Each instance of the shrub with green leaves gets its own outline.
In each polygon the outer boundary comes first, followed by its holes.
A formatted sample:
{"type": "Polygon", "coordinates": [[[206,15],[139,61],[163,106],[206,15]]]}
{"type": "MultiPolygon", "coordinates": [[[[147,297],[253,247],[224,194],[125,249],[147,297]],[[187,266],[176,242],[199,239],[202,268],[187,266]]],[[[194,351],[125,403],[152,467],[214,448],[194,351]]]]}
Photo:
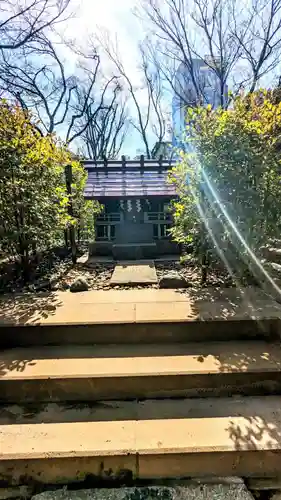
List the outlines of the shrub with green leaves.
{"type": "Polygon", "coordinates": [[[211,106],[188,110],[187,139],[190,153],[182,153],[182,160],[174,170],[172,178],[177,185],[179,199],[174,206],[175,225],[172,230],[175,240],[182,242],[194,241],[203,226],[209,242],[214,246],[214,237],[222,248],[227,241],[238,247],[243,238],[253,250],[257,250],[266,239],[280,234],[281,226],[281,171],[280,166],[281,106],[270,91],[260,90],[245,97],[239,97],[234,100],[232,108],[212,110],[211,106]]]}
{"type": "Polygon", "coordinates": [[[72,154],[51,135],[43,137],[32,124],[32,116],[18,106],[11,105],[4,101],[0,101],[0,226],[1,250],[7,254],[20,256],[23,271],[26,277],[28,273],[29,260],[31,252],[40,249],[46,249],[55,243],[58,236],[70,225],[79,225],[82,216],[84,218],[95,207],[94,203],[85,205],[83,197],[83,192],[86,179],[86,174],[79,162],[73,160],[72,154]],[[75,212],[75,218],[70,217],[67,210],[69,199],[66,189],[64,171],[67,164],[72,164],[73,180],[73,204],[75,212]]]}

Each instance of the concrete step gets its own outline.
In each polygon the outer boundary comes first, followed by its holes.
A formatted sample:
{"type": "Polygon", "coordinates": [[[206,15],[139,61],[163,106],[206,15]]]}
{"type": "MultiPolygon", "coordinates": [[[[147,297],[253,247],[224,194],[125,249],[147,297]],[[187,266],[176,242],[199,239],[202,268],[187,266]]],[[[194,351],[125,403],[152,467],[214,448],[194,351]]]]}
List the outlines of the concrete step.
{"type": "MultiPolygon", "coordinates": [[[[199,342],[234,340],[247,340],[251,339],[275,341],[280,339],[280,317],[266,316],[266,311],[260,307],[260,317],[255,311],[252,318],[244,318],[239,316],[234,319],[221,319],[208,317],[201,320],[193,320],[187,321],[179,320],[163,322],[157,321],[132,322],[102,323],[82,324],[81,322],[76,324],[62,324],[14,326],[0,325],[0,348],[26,347],[39,346],[82,345],[105,344],[133,344],[199,342]]],[[[165,303],[161,308],[165,312],[165,303]]],[[[223,305],[221,312],[223,316],[223,305]]]]}
{"type": "Polygon", "coordinates": [[[119,478],[125,482],[134,479],[156,479],[210,476],[278,477],[281,472],[281,412],[279,397],[265,397],[256,398],[232,398],[159,401],[104,403],[104,407],[95,406],[91,408],[75,407],[69,408],[50,405],[35,413],[26,406],[22,409],[19,418],[10,418],[11,413],[17,413],[16,407],[2,407],[0,422],[0,480],[7,484],[40,483],[67,483],[77,481],[93,481],[98,478],[109,479],[119,478]]]}
{"type": "Polygon", "coordinates": [[[222,342],[183,344],[144,345],[72,346],[25,348],[19,348],[3,351],[0,360],[0,400],[5,402],[58,401],[91,401],[117,399],[180,397],[195,397],[220,396],[234,394],[281,394],[281,344],[270,344],[260,341],[244,341],[242,342],[222,342]]]}
{"type": "Polygon", "coordinates": [[[184,293],[174,290],[128,290],[90,291],[73,294],[69,292],[59,292],[52,294],[17,296],[0,300],[0,348],[27,346],[83,344],[88,345],[98,344],[201,342],[213,340],[267,339],[280,338],[280,326],[281,312],[280,305],[260,289],[255,287],[243,289],[230,288],[226,289],[215,288],[196,290],[188,289],[184,293]]]}

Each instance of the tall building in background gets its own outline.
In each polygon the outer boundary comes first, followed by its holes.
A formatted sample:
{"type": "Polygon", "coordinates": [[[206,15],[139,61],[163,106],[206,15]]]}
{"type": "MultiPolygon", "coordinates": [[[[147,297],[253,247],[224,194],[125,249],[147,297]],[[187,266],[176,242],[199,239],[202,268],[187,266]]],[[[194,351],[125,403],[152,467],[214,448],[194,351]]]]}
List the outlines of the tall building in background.
{"type": "MultiPolygon", "coordinates": [[[[172,142],[174,147],[180,148],[184,148],[183,138],[185,134],[186,108],[199,105],[199,103],[203,105],[211,104],[215,108],[221,105],[221,100],[220,81],[214,70],[201,59],[193,59],[192,63],[193,73],[193,79],[188,67],[183,63],[180,64],[175,77],[175,93],[172,102],[173,136],[172,142]],[[195,79],[196,87],[194,83],[195,79]]],[[[227,86],[225,86],[224,92],[225,98],[227,95],[227,86]]]]}

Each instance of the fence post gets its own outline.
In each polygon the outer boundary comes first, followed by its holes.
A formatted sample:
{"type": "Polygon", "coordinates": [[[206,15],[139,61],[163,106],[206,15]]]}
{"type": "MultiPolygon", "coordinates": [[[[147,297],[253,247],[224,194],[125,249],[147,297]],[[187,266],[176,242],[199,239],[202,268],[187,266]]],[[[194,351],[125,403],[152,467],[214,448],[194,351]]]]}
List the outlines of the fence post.
{"type": "MultiPolygon", "coordinates": [[[[66,189],[69,197],[68,210],[68,214],[72,217],[74,216],[73,212],[72,197],[72,190],[71,186],[72,182],[72,166],[68,164],[65,168],[66,189]]],[[[73,264],[76,264],[77,260],[77,250],[75,238],[75,227],[71,224],[69,228],[69,233],[71,249],[72,260],[73,264]]]]}

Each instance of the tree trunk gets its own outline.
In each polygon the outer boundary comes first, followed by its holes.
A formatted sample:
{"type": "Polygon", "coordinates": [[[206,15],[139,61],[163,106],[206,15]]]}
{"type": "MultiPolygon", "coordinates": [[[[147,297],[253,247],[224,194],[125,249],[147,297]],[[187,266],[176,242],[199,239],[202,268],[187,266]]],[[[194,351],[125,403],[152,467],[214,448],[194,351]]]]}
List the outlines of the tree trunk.
{"type": "Polygon", "coordinates": [[[208,251],[207,238],[206,231],[204,226],[204,222],[202,220],[201,231],[200,254],[201,274],[201,284],[205,284],[207,280],[209,263],[208,255],[208,251]]]}
{"type": "MultiPolygon", "coordinates": [[[[73,214],[72,197],[71,199],[72,192],[71,188],[72,180],[72,169],[71,165],[67,165],[65,169],[66,186],[67,192],[69,196],[68,210],[68,214],[73,218],[73,214]]],[[[72,224],[69,228],[69,235],[71,247],[72,259],[73,264],[76,264],[77,260],[77,250],[75,238],[75,228],[72,224]]]]}
{"type": "Polygon", "coordinates": [[[66,249],[68,249],[69,245],[68,234],[68,229],[64,229],[64,237],[66,249]]]}
{"type": "Polygon", "coordinates": [[[24,251],[23,249],[20,255],[21,263],[22,275],[24,283],[26,283],[29,281],[30,277],[30,265],[28,251],[25,249],[24,251]]]}
{"type": "Polygon", "coordinates": [[[205,223],[203,217],[207,217],[207,206],[205,192],[204,188],[205,184],[201,175],[200,190],[200,203],[203,216],[201,216],[200,233],[200,253],[201,275],[201,284],[205,284],[207,280],[209,260],[208,257],[208,250],[207,233],[205,223]]]}
{"type": "Polygon", "coordinates": [[[38,263],[38,259],[37,248],[36,242],[33,242],[32,245],[32,261],[35,265],[35,267],[38,263]]]}

